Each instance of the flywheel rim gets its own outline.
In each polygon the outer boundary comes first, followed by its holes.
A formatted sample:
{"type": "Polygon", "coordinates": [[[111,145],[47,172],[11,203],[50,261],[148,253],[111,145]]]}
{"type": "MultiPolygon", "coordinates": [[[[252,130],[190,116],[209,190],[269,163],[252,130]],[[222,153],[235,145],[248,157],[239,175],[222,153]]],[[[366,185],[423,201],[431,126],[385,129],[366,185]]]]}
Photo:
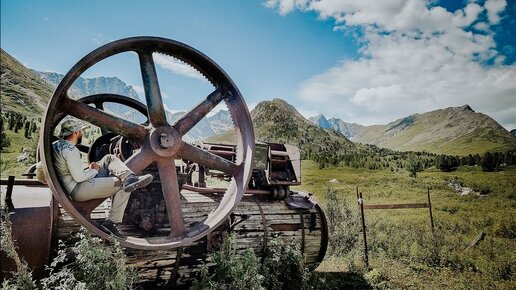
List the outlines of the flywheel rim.
{"type": "Polygon", "coordinates": [[[159,159],[180,157],[184,155],[212,166],[220,167],[222,171],[230,173],[233,177],[229,187],[215,210],[200,224],[180,233],[182,221],[178,223],[177,213],[170,213],[172,208],[177,209],[178,197],[174,195],[179,191],[171,181],[161,180],[171,228],[171,235],[163,239],[156,239],[151,242],[143,238],[130,237],[126,240],[120,241],[121,245],[132,248],[153,250],[174,248],[187,245],[205,236],[223,222],[233,210],[242,197],[251,176],[254,151],[254,133],[249,112],[241,94],[236,86],[226,73],[212,60],[205,55],[191,47],[179,42],[165,38],[141,36],[118,40],[107,44],[91,52],[74,65],[59,84],[50,100],[44,115],[40,144],[43,166],[47,169],[46,176],[48,184],[58,202],[82,225],[90,231],[105,239],[114,239],[99,229],[94,221],[78,212],[71,202],[57,177],[55,169],[52,165],[51,147],[53,131],[58,124],[60,116],[64,113],[96,125],[115,124],[113,117],[86,107],[68,97],[67,92],[74,82],[82,73],[95,64],[114,55],[125,52],[136,52],[140,58],[140,64],[144,81],[149,121],[148,126],[136,125],[127,121],[116,119],[120,124],[120,128],[116,128],[118,134],[126,137],[137,138],[143,142],[142,150],[127,160],[127,165],[137,173],[148,166],[147,158],[151,158],[158,165],[160,174],[177,179],[174,166],[169,163],[170,159],[159,159]],[[222,101],[226,103],[234,123],[237,143],[237,159],[236,163],[222,161],[183,142],[177,154],[173,152],[171,157],[159,157],[153,150],[150,142],[160,142],[150,140],[150,132],[158,128],[173,127],[182,137],[200,120],[198,115],[206,114],[222,101]],[[162,101],[152,58],[152,54],[157,52],[172,56],[183,61],[197,70],[208,79],[216,90],[178,121],[171,125],[163,118],[162,101]]]}

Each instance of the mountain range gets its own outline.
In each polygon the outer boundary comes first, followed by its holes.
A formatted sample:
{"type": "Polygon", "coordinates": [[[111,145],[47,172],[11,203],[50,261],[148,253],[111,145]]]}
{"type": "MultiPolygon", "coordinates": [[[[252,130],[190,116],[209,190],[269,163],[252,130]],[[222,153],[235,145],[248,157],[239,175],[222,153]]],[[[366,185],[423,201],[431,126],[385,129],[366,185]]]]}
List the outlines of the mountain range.
{"type": "MultiPolygon", "coordinates": [[[[141,101],[137,93],[132,86],[126,84],[117,77],[107,77],[85,78],[79,77],[70,88],[70,96],[73,98],[77,98],[102,93],[110,93],[122,95],[141,101]]],[[[64,75],[53,72],[42,72],[34,70],[30,70],[41,77],[40,78],[48,83],[55,88],[61,81],[64,77],[64,75]]]]}
{"type": "MultiPolygon", "coordinates": [[[[469,106],[447,108],[408,116],[384,125],[364,126],[352,123],[348,123],[336,118],[327,119],[323,114],[307,120],[291,105],[280,99],[259,103],[251,113],[257,140],[272,142],[287,143],[299,146],[303,154],[337,154],[356,150],[358,145],[352,142],[370,144],[385,148],[404,151],[408,150],[463,155],[493,151],[515,150],[516,146],[515,130],[509,132],[487,115],[476,112],[469,106]]],[[[55,87],[64,76],[56,73],[29,70],[3,50],[1,50],[1,96],[2,109],[14,111],[25,114],[35,119],[41,116],[55,87]]],[[[134,88],[115,77],[101,77],[92,79],[79,78],[72,87],[70,94],[75,97],[101,93],[114,93],[140,100],[134,88]]],[[[231,129],[233,124],[228,111],[222,110],[200,121],[185,139],[190,140],[229,140],[233,137],[231,129]]],[[[167,112],[167,118],[172,124],[185,112],[167,112]]],[[[124,115],[127,109],[115,107],[110,110],[114,113],[124,115]]]]}
{"type": "Polygon", "coordinates": [[[475,111],[468,105],[458,107],[451,107],[432,111],[420,114],[414,114],[383,125],[364,126],[347,123],[339,119],[334,118],[327,120],[323,114],[309,119],[312,123],[339,131],[355,142],[375,145],[379,147],[402,151],[423,151],[456,155],[481,154],[490,151],[504,151],[516,149],[516,139],[513,133],[509,132],[489,116],[475,111]]]}
{"type": "MultiPolygon", "coordinates": [[[[185,136],[185,141],[199,141],[215,135],[223,133],[233,128],[233,122],[230,116],[229,111],[225,110],[221,110],[211,116],[206,117],[200,120],[185,136]]],[[[186,113],[185,111],[177,112],[173,113],[167,110],[167,121],[171,124],[175,123],[178,119],[186,113]]]]}
{"type": "MultiPolygon", "coordinates": [[[[261,101],[251,112],[251,116],[256,140],[260,141],[291,144],[299,147],[302,154],[305,158],[309,155],[330,156],[341,154],[351,151],[355,151],[357,146],[346,138],[343,134],[332,129],[328,129],[322,128],[313,124],[305,118],[291,105],[279,98],[276,98],[271,101],[261,101]]],[[[208,138],[208,142],[234,143],[234,129],[225,133],[208,138]]]]}
{"type": "MultiPolygon", "coordinates": [[[[34,119],[41,117],[54,90],[64,77],[63,74],[52,72],[41,72],[27,68],[2,49],[0,54],[1,58],[0,72],[1,76],[1,102],[3,110],[19,112],[34,119]]],[[[121,95],[143,102],[133,87],[125,83],[116,77],[108,77],[86,78],[79,77],[71,87],[69,93],[71,97],[76,99],[82,97],[102,93],[109,93],[121,95]]],[[[201,140],[210,136],[229,130],[233,125],[228,111],[222,110],[213,115],[202,119],[184,138],[189,141],[201,140]]],[[[146,118],[140,114],[134,114],[132,110],[122,105],[110,103],[105,105],[104,110],[136,122],[144,122],[146,118]]],[[[166,111],[169,122],[173,123],[186,112],[176,112],[166,111]]]]}
{"type": "Polygon", "coordinates": [[[366,127],[355,123],[347,123],[338,118],[334,118],[326,119],[325,115],[320,114],[316,116],[308,118],[309,121],[317,125],[322,128],[327,129],[333,129],[337,131],[342,133],[345,137],[350,138],[354,137],[360,131],[366,127]]]}
{"type": "MultiPolygon", "coordinates": [[[[70,93],[72,97],[77,98],[100,93],[111,93],[129,97],[144,103],[132,86],[126,84],[117,77],[108,77],[86,78],[79,77],[74,83],[70,89],[70,93]]],[[[202,140],[213,135],[221,133],[230,129],[233,125],[228,111],[221,110],[212,116],[204,118],[190,131],[185,135],[185,140],[190,141],[202,140]]],[[[128,111],[127,107],[120,105],[111,105],[104,108],[112,113],[140,122],[144,122],[141,117],[135,120],[135,114],[131,114],[132,111],[128,111]]],[[[31,71],[37,74],[45,81],[55,88],[61,81],[64,77],[64,75],[52,72],[41,72],[33,70],[31,71]]],[[[172,124],[187,112],[174,112],[166,110],[167,121],[172,124]]]]}

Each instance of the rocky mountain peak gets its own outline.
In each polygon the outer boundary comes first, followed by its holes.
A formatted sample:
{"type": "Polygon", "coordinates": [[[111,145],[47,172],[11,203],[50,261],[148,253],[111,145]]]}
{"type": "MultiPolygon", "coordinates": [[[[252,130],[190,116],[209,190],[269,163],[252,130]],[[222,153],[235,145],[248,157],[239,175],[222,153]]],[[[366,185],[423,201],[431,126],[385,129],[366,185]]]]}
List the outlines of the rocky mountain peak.
{"type": "MultiPolygon", "coordinates": [[[[94,78],[85,78],[79,77],[70,88],[72,96],[77,97],[81,97],[99,93],[112,93],[126,96],[141,101],[137,93],[132,86],[128,85],[117,77],[107,77],[102,76],[94,78]]],[[[58,85],[64,77],[64,75],[53,72],[41,72],[33,70],[33,72],[37,74],[45,81],[54,87],[58,85]]]]}
{"type": "Polygon", "coordinates": [[[458,108],[462,109],[460,110],[475,112],[468,104],[466,104],[464,105],[458,108]]]}
{"type": "Polygon", "coordinates": [[[308,120],[314,124],[322,128],[327,129],[332,128],[331,124],[330,123],[326,117],[322,114],[320,114],[314,117],[310,117],[308,120]]]}
{"type": "Polygon", "coordinates": [[[279,117],[284,116],[291,116],[298,121],[302,122],[311,123],[303,117],[297,110],[296,108],[285,101],[279,98],[275,98],[271,101],[263,101],[258,104],[251,112],[251,116],[255,121],[255,118],[262,119],[260,118],[265,118],[265,119],[269,116],[278,115],[279,117]]]}

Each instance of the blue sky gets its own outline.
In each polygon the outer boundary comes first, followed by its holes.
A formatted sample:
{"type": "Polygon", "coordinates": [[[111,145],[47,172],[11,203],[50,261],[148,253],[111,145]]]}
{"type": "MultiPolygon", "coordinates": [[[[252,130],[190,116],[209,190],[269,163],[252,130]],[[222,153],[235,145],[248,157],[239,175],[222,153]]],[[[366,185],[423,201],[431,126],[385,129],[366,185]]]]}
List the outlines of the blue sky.
{"type": "MultiPolygon", "coordinates": [[[[475,110],[490,115],[509,130],[516,128],[516,30],[514,1],[495,0],[462,2],[458,1],[395,0],[389,1],[306,0],[208,1],[195,0],[190,1],[33,1],[1,0],[1,47],[28,67],[38,70],[65,73],[82,57],[97,47],[117,39],[141,35],[159,36],[183,42],[205,53],[227,72],[239,88],[250,108],[261,101],[279,97],[286,100],[306,116],[320,114],[366,125],[383,124],[408,115],[451,106],[471,105],[475,110]]],[[[199,102],[212,90],[206,83],[181,71],[170,60],[157,60],[160,84],[166,105],[170,110],[185,110],[199,102]]],[[[134,86],[141,95],[141,79],[135,55],[125,54],[102,62],[86,72],[84,77],[115,76],[134,86]]]]}

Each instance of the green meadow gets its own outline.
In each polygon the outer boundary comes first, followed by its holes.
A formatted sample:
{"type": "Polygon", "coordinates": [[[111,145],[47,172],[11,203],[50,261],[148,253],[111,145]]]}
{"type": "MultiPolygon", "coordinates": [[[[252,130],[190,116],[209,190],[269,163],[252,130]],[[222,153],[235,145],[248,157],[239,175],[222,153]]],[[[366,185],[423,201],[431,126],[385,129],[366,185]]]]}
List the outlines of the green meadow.
{"type": "Polygon", "coordinates": [[[343,285],[347,287],[386,289],[390,288],[469,289],[514,289],[516,285],[516,167],[512,166],[498,172],[484,172],[478,167],[464,166],[453,172],[445,173],[433,168],[418,173],[416,178],[409,177],[408,171],[402,171],[355,169],[347,167],[329,167],[320,169],[317,163],[310,161],[302,161],[302,185],[294,189],[313,193],[316,200],[323,205],[330,223],[330,248],[325,260],[317,270],[322,277],[327,277],[327,288],[338,288],[343,285]],[[365,218],[369,257],[369,268],[363,261],[364,247],[356,194],[357,185],[365,204],[427,203],[427,189],[430,188],[435,231],[431,229],[428,208],[410,209],[365,210],[365,218]],[[461,196],[448,183],[471,188],[476,192],[461,196]],[[485,237],[473,246],[469,246],[481,232],[485,237]]]}

